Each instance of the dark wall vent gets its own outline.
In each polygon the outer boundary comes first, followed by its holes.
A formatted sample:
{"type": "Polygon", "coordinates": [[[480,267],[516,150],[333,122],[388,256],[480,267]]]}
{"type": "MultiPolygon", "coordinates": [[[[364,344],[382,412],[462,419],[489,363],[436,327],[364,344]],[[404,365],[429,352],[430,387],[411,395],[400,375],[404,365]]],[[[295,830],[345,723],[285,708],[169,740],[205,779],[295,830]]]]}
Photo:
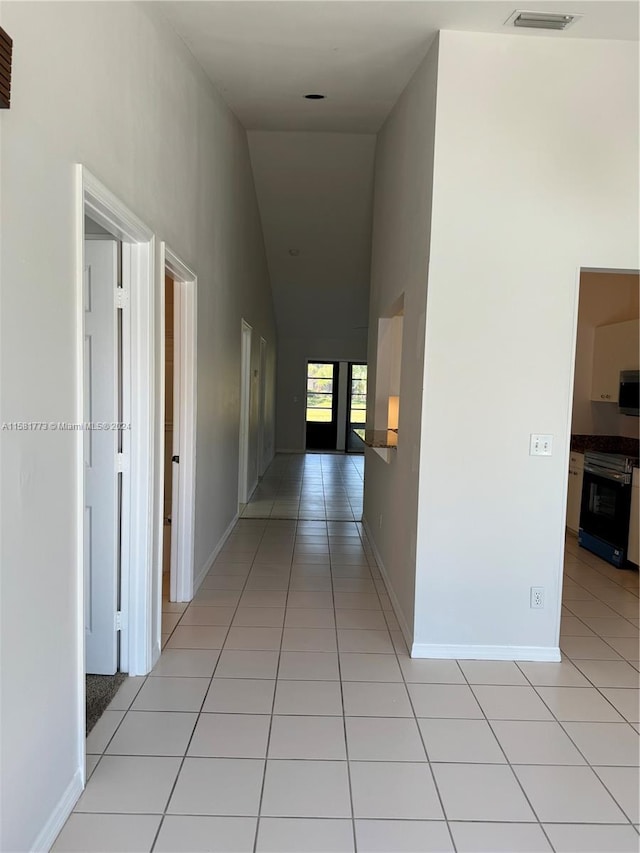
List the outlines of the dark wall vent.
{"type": "Polygon", "coordinates": [[[12,48],[13,44],[12,40],[4,30],[0,26],[0,109],[8,109],[10,105],[11,77],[12,55],[12,48]]]}

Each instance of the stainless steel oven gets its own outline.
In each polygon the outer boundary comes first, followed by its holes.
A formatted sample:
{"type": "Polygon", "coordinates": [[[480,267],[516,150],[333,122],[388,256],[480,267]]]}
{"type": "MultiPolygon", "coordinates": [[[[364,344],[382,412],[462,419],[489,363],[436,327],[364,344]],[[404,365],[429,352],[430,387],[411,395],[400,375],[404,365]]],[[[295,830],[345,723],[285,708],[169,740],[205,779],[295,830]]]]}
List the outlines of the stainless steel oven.
{"type": "Polygon", "coordinates": [[[587,451],[585,455],[582,497],[580,515],[579,544],[619,568],[626,565],[630,514],[632,473],[635,460],[622,455],[587,451]]]}
{"type": "Polygon", "coordinates": [[[619,397],[619,410],[621,414],[629,415],[638,417],[640,414],[640,371],[636,370],[625,370],[620,372],[619,397]]]}

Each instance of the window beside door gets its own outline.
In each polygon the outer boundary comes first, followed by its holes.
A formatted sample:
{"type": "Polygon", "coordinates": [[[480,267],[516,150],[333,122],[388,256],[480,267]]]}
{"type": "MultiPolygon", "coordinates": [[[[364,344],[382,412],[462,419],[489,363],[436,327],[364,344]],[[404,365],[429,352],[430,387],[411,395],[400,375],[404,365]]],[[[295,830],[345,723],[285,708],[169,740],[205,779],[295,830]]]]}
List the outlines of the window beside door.
{"type": "Polygon", "coordinates": [[[367,396],[367,364],[354,364],[350,364],[349,399],[349,428],[355,431],[360,438],[364,440],[364,432],[366,420],[367,396]]]}
{"type": "Polygon", "coordinates": [[[366,419],[367,399],[367,365],[362,363],[349,363],[346,450],[353,452],[363,452],[366,419]]]}

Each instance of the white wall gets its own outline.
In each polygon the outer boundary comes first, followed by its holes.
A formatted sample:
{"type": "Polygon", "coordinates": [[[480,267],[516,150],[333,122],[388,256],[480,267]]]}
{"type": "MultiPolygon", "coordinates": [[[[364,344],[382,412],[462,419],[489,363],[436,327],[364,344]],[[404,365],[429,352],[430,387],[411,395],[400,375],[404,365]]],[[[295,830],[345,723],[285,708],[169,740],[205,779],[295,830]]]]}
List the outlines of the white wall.
{"type": "MultiPolygon", "coordinates": [[[[198,274],[198,415],[197,432],[196,573],[203,567],[237,511],[240,338],[241,315],[254,327],[257,369],[260,334],[268,341],[272,377],[276,339],[267,271],[245,132],[211,87],[181,42],[150,17],[144,6],[127,3],[3,3],[1,22],[15,41],[12,110],[2,113],[2,421],[73,421],[76,408],[75,313],[74,164],[81,161],[198,274]]],[[[2,850],[28,851],[49,820],[79,768],[78,669],[75,551],[75,433],[2,433],[2,850]]],[[[273,421],[266,438],[273,449],[273,421]]],[[[266,407],[273,419],[273,399],[266,407]]]]}
{"type": "Polygon", "coordinates": [[[635,43],[445,32],[440,37],[431,249],[428,296],[420,476],[414,650],[415,654],[496,657],[553,656],[557,648],[579,268],[638,269],[638,47],[635,43]],[[529,433],[553,433],[555,447],[551,459],[528,456],[529,433]],[[547,604],[543,610],[529,609],[529,586],[545,587],[547,604]]]}
{"type": "Polygon", "coordinates": [[[266,245],[278,327],[277,449],[301,451],[305,445],[306,360],[366,361],[371,233],[371,215],[375,135],[368,134],[250,131],[249,142],[266,245]],[[291,256],[290,248],[299,253],[291,256]]]}
{"type": "MultiPolygon", "coordinates": [[[[379,134],[376,152],[369,336],[368,424],[373,425],[374,417],[379,317],[389,317],[404,293],[404,305],[400,389],[400,413],[398,447],[387,464],[374,450],[367,449],[364,503],[364,519],[383,565],[400,620],[407,636],[413,633],[415,560],[425,317],[431,212],[438,45],[436,40],[379,134]]],[[[379,415],[386,420],[386,402],[379,415]]]]}
{"type": "Polygon", "coordinates": [[[639,419],[619,414],[616,404],[609,403],[591,402],[591,392],[595,327],[639,318],[639,291],[637,275],[584,271],[580,277],[580,285],[572,421],[571,432],[576,434],[619,435],[638,438],[639,419]]]}

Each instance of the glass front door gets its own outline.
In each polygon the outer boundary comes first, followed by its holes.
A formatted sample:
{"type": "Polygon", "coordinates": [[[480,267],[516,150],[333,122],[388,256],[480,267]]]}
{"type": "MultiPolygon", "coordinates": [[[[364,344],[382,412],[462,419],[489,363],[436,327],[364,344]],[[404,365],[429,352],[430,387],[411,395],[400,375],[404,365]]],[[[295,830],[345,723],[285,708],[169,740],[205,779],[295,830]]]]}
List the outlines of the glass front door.
{"type": "Polygon", "coordinates": [[[338,391],[338,362],[309,362],[307,366],[306,413],[306,449],[311,450],[335,450],[337,445],[337,413],[338,391]]]}

